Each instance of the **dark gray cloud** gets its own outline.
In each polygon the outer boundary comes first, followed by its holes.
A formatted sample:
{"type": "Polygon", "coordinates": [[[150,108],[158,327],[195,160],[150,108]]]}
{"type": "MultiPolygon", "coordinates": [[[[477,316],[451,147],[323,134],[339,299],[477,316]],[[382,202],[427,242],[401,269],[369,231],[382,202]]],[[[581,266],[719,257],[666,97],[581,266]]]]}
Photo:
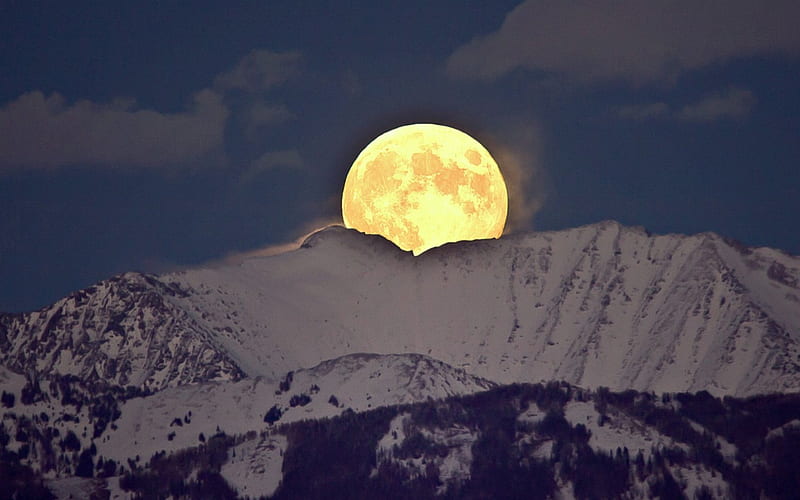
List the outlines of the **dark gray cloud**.
{"type": "Polygon", "coordinates": [[[678,107],[671,106],[664,102],[655,102],[638,105],[627,105],[616,108],[616,114],[622,118],[642,121],[651,119],[666,118],[691,122],[711,122],[726,119],[742,119],[748,115],[756,104],[757,100],[753,93],[749,90],[735,87],[731,87],[722,91],[714,92],[695,102],[678,107]]]}
{"type": "Polygon", "coordinates": [[[764,54],[787,54],[795,56],[800,52],[800,31],[796,28],[800,15],[800,2],[789,0],[758,2],[750,0],[721,0],[699,1],[581,0],[566,2],[551,0],[527,0],[509,13],[498,31],[474,39],[456,50],[448,59],[446,69],[450,75],[462,78],[491,80],[500,77],[517,68],[522,68],[562,74],[573,80],[585,83],[618,80],[639,84],[655,82],[672,82],[684,72],[735,58],[764,54]]]}
{"type": "Polygon", "coordinates": [[[223,91],[234,90],[240,90],[253,93],[266,91],[285,82],[298,73],[302,58],[301,54],[295,51],[289,52],[275,52],[264,49],[258,49],[252,51],[245,56],[230,70],[217,76],[214,82],[215,86],[223,91]]]}
{"type": "Polygon", "coordinates": [[[229,113],[220,95],[210,90],[203,90],[193,96],[192,103],[186,111],[177,113],[162,113],[147,109],[137,109],[132,101],[120,100],[104,104],[82,99],[70,105],[57,93],[46,96],[40,91],[28,92],[0,108],[0,171],[16,168],[49,168],[72,164],[157,167],[194,160],[216,149],[222,144],[224,128],[229,113]]]}

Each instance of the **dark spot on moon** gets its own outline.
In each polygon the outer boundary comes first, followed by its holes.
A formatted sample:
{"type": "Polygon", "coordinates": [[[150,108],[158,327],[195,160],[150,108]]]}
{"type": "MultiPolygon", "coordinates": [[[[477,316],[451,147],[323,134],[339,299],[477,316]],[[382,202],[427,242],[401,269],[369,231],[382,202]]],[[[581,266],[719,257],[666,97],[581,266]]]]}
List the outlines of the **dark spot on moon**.
{"type": "Polygon", "coordinates": [[[479,197],[484,198],[488,198],[491,185],[490,181],[487,175],[473,175],[470,180],[470,185],[479,197]]]}
{"type": "Polygon", "coordinates": [[[434,182],[438,190],[443,194],[453,196],[457,195],[459,186],[466,184],[467,178],[466,180],[465,172],[459,168],[457,164],[451,163],[448,169],[438,172],[434,178],[434,182]]]}
{"type": "Polygon", "coordinates": [[[400,182],[393,178],[398,161],[398,155],[393,152],[382,152],[367,164],[364,170],[364,178],[362,186],[375,192],[382,193],[392,191],[399,187],[400,182]]]}
{"type": "Polygon", "coordinates": [[[476,166],[480,164],[482,159],[480,153],[472,149],[470,149],[465,152],[464,156],[466,157],[469,162],[476,166]]]}
{"type": "Polygon", "coordinates": [[[443,164],[439,156],[428,150],[425,151],[420,153],[413,153],[411,160],[411,165],[415,175],[422,176],[430,176],[442,170],[443,164]]]}

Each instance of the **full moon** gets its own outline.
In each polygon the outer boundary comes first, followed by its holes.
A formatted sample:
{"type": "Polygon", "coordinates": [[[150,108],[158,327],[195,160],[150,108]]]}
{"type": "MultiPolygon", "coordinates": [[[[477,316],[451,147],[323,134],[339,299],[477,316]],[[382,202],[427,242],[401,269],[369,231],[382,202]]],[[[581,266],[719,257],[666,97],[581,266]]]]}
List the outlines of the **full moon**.
{"type": "Polygon", "coordinates": [[[358,156],[348,172],[342,196],[342,212],[345,226],[369,234],[378,234],[416,255],[449,242],[497,238],[502,234],[508,212],[508,199],[506,186],[497,164],[488,151],[476,140],[457,129],[435,124],[412,124],[393,129],[374,139],[358,156]]]}

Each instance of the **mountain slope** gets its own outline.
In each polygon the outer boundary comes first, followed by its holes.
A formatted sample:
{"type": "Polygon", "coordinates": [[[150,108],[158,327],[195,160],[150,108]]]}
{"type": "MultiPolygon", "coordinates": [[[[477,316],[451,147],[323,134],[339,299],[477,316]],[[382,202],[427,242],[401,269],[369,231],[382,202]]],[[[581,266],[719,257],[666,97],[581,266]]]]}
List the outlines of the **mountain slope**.
{"type": "Polygon", "coordinates": [[[300,498],[438,498],[795,498],[800,480],[796,474],[800,451],[800,397],[796,393],[746,399],[712,397],[708,393],[655,395],[633,391],[617,393],[606,390],[588,391],[562,383],[506,385],[474,394],[409,405],[383,407],[364,412],[346,412],[332,418],[296,421],[245,435],[218,434],[201,445],[167,456],[159,454],[125,474],[118,483],[125,489],[155,497],[174,491],[194,492],[194,496],[300,498]]]}
{"type": "Polygon", "coordinates": [[[75,375],[86,381],[99,380],[121,386],[131,385],[154,389],[201,381],[241,379],[244,374],[225,352],[217,348],[212,335],[186,311],[169,299],[186,293],[174,286],[168,286],[154,277],[137,273],[126,273],[70,295],[50,306],[29,314],[0,315],[0,343],[3,365],[22,373],[75,375]]]}
{"type": "Polygon", "coordinates": [[[742,395],[800,388],[800,260],[769,249],[741,249],[712,234],[654,236],[610,222],[559,232],[530,234],[490,241],[448,245],[414,258],[381,239],[334,227],[313,235],[300,250],[275,257],[245,260],[236,266],[200,269],[162,277],[190,292],[175,299],[185,309],[195,308],[207,312],[206,320],[213,330],[231,329],[217,338],[245,372],[267,376],[349,352],[421,352],[499,383],[559,379],[586,386],[663,391],[707,389],[715,393],[742,395]]]}
{"type": "Polygon", "coordinates": [[[564,231],[526,234],[490,241],[450,244],[415,258],[380,238],[333,226],[313,235],[297,250],[269,257],[248,258],[236,263],[152,277],[130,273],[74,295],[36,313],[0,318],[0,343],[6,342],[3,361],[16,370],[79,371],[82,376],[114,376],[119,383],[144,385],[155,389],[208,379],[237,379],[245,375],[277,380],[287,372],[355,352],[422,353],[499,383],[561,379],[580,386],[661,391],[708,390],[716,394],[742,395],[800,389],[800,259],[773,250],[744,248],[713,234],[654,236],[610,221],[564,231]],[[132,281],[145,290],[139,293],[121,293],[132,281]]]}
{"type": "Polygon", "coordinates": [[[475,377],[441,362],[418,354],[380,355],[358,353],[326,361],[314,367],[288,373],[278,382],[256,378],[232,381],[189,384],[162,390],[150,395],[121,391],[112,387],[88,387],[77,379],[38,380],[32,392],[25,378],[0,367],[0,385],[3,389],[3,407],[0,411],[0,435],[11,439],[0,439],[0,458],[13,451],[25,464],[50,477],[63,477],[75,474],[83,451],[93,449],[93,461],[115,462],[113,470],[147,459],[157,453],[172,452],[199,444],[217,433],[240,434],[259,431],[278,423],[335,416],[343,413],[393,405],[415,403],[484,391],[495,387],[491,382],[475,377]]]}

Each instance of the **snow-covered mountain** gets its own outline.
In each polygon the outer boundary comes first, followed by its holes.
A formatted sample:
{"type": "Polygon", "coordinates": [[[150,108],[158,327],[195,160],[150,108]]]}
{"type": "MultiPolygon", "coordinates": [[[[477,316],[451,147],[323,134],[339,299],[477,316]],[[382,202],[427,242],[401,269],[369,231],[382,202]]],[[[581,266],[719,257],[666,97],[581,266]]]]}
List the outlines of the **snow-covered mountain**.
{"type": "MultiPolygon", "coordinates": [[[[796,498],[797,488],[797,461],[800,438],[800,397],[796,394],[717,399],[705,392],[656,395],[631,391],[616,393],[603,389],[589,391],[562,383],[506,385],[472,394],[413,404],[386,406],[319,419],[300,419],[296,413],[286,421],[241,434],[218,432],[173,453],[156,452],[148,459],[129,460],[124,473],[113,478],[102,474],[73,495],[87,498],[87,492],[108,490],[110,498],[225,498],[326,499],[331,497],[408,499],[433,498],[796,498]]],[[[169,419],[162,406],[180,400],[194,405],[195,413],[174,420],[178,434],[195,424],[202,405],[208,406],[222,391],[212,391],[212,398],[158,398],[172,388],[139,401],[155,414],[121,420],[117,437],[130,432],[128,441],[100,443],[97,454],[119,450],[120,445],[152,446],[147,427],[153,425],[168,433],[162,422],[169,419]]],[[[74,478],[49,480],[48,487],[61,493],[76,492],[74,478]]],[[[351,359],[364,367],[388,361],[388,358],[351,359]]],[[[179,438],[154,441],[169,450],[179,438]]],[[[216,400],[241,405],[231,397],[216,400]]],[[[405,364],[401,355],[393,361],[405,364]]],[[[109,461],[97,458],[106,467],[109,461]]]]}
{"type": "Polygon", "coordinates": [[[425,356],[416,354],[382,355],[357,353],[326,361],[312,368],[289,372],[278,382],[257,377],[235,381],[209,382],[171,387],[152,394],[126,394],[112,386],[90,387],[76,378],[42,379],[33,384],[24,377],[0,367],[0,383],[3,399],[0,414],[0,466],[6,453],[12,453],[36,472],[50,478],[84,475],[78,469],[86,451],[91,450],[92,464],[102,464],[114,472],[141,466],[155,454],[169,453],[199,445],[215,434],[241,435],[258,432],[277,424],[336,416],[346,412],[362,412],[374,408],[422,402],[485,391],[496,385],[425,356]]]}
{"type": "Polygon", "coordinates": [[[161,391],[149,397],[130,399],[121,408],[121,418],[115,422],[117,428],[98,445],[99,452],[122,463],[130,456],[149,457],[160,451],[173,451],[197,445],[199,434],[210,436],[221,430],[228,434],[243,434],[264,429],[268,424],[284,423],[307,419],[317,419],[335,416],[349,410],[358,412],[380,407],[421,402],[484,391],[493,388],[494,384],[422,355],[388,355],[355,354],[324,362],[310,369],[292,372],[277,383],[258,378],[237,381],[186,385],[161,391]],[[182,423],[175,426],[176,419],[182,423]]]}
{"type": "Polygon", "coordinates": [[[204,323],[195,321],[195,311],[186,311],[174,298],[185,293],[153,276],[136,273],[126,273],[73,293],[50,306],[28,314],[0,315],[0,351],[3,365],[21,373],[74,375],[86,381],[99,380],[122,386],[131,385],[156,389],[200,381],[241,379],[244,374],[227,353],[219,349],[212,333],[208,332],[204,323]]]}
{"type": "Polygon", "coordinates": [[[29,314],[0,317],[1,362],[19,372],[72,373],[157,389],[206,380],[238,380],[246,376],[276,381],[291,371],[356,352],[425,354],[475,375],[500,383],[561,379],[580,386],[661,391],[707,390],[716,394],[744,395],[800,389],[800,259],[768,248],[748,249],[710,233],[695,235],[651,235],[643,230],[605,222],[564,231],[523,234],[490,241],[450,244],[414,258],[383,239],[334,226],[314,234],[297,250],[268,257],[250,257],[234,263],[157,276],[129,273],[74,294],[49,307],[29,314]]]}

